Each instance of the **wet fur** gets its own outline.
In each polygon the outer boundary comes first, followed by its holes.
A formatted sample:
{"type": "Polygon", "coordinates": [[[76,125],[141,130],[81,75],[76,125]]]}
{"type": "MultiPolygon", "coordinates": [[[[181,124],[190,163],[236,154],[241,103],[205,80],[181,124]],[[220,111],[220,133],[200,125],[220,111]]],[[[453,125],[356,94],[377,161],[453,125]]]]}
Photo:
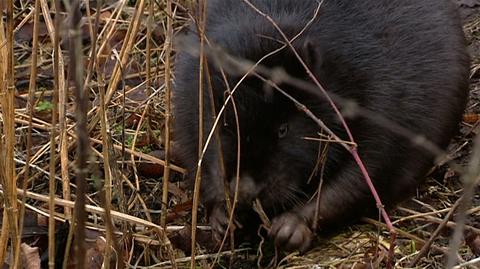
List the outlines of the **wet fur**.
{"type": "MultiPolygon", "coordinates": [[[[445,148],[455,132],[466,102],[469,64],[462,28],[455,9],[448,0],[349,0],[341,1],[325,0],[316,19],[293,44],[315,75],[329,92],[353,100],[359,105],[383,116],[419,135],[423,135],[440,147],[445,148]]],[[[318,187],[319,172],[307,183],[318,161],[319,143],[302,139],[306,137],[318,137],[319,127],[290,101],[276,91],[269,95],[262,82],[250,76],[240,87],[234,97],[239,116],[241,145],[240,204],[249,204],[257,197],[274,219],[271,235],[279,245],[289,250],[308,248],[311,241],[315,204],[308,201],[318,187]],[[279,130],[285,123],[289,127],[286,136],[279,138],[279,130]]],[[[347,122],[359,147],[359,152],[385,204],[391,206],[412,194],[435,158],[423,149],[415,146],[409,140],[366,118],[350,117],[347,122]]],[[[235,57],[256,61],[282,45],[283,40],[271,24],[240,0],[209,0],[206,37],[209,41],[235,57]]],[[[325,230],[376,209],[373,198],[351,155],[339,145],[331,144],[324,165],[323,183],[320,201],[318,229],[325,230]]],[[[220,139],[211,142],[203,161],[201,199],[210,212],[210,221],[217,235],[221,235],[226,225],[224,206],[224,180],[231,186],[236,172],[237,132],[233,107],[229,105],[220,122],[218,132],[220,139]],[[224,169],[221,168],[221,154],[224,161],[224,169]]],[[[177,53],[173,98],[174,108],[174,138],[180,159],[189,171],[189,178],[194,179],[198,158],[198,57],[186,50],[177,53]]],[[[273,18],[289,38],[301,31],[312,17],[319,2],[306,0],[251,0],[253,4],[273,18]]],[[[214,99],[216,114],[224,103],[226,87],[220,73],[221,69],[210,56],[208,60],[212,88],[205,79],[204,133],[206,137],[213,124],[210,99],[214,99]]],[[[347,138],[331,107],[323,100],[310,96],[286,83],[281,87],[296,97],[341,137],[347,138]]],[[[261,63],[268,67],[282,67],[291,75],[306,81],[310,80],[294,55],[287,49],[261,63]]],[[[192,25],[186,38],[190,46],[199,47],[196,27],[192,25]]],[[[230,89],[236,84],[240,76],[227,74],[230,89]]]]}

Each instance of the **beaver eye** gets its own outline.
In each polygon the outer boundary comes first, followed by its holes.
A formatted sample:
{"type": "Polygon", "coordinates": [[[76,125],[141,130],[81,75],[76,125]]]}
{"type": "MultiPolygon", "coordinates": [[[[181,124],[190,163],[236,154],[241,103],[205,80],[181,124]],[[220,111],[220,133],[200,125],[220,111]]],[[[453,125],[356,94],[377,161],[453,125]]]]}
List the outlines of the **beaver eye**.
{"type": "Polygon", "coordinates": [[[279,138],[283,138],[287,135],[288,131],[288,124],[286,123],[282,124],[281,124],[278,130],[278,136],[279,138]]]}

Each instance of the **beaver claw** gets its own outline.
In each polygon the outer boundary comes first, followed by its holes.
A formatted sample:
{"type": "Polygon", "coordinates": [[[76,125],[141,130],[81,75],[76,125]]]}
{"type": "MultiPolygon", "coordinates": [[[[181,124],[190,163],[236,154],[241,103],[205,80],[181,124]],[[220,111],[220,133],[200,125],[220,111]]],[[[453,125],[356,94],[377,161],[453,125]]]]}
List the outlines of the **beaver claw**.
{"type": "Polygon", "coordinates": [[[214,206],[209,216],[209,222],[211,226],[212,230],[212,235],[214,239],[218,242],[221,242],[224,236],[228,226],[228,216],[224,206],[218,205],[214,206]]]}
{"type": "Polygon", "coordinates": [[[289,252],[297,250],[301,253],[305,253],[310,247],[313,240],[313,234],[311,230],[305,220],[299,216],[293,213],[287,212],[276,218],[273,221],[269,236],[275,240],[275,245],[280,248],[289,252]]]}

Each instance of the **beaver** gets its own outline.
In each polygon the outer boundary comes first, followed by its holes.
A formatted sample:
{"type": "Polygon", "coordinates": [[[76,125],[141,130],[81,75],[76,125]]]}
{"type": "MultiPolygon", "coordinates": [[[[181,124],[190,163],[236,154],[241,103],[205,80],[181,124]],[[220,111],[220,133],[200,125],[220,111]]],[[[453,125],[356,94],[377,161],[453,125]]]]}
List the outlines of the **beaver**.
{"type": "MultiPolygon", "coordinates": [[[[245,77],[230,63],[220,60],[219,51],[236,59],[243,59],[271,70],[282,70],[291,78],[312,84],[307,68],[330,94],[348,102],[337,102],[335,106],[343,112],[352,103],[429,141],[444,150],[457,130],[467,98],[469,63],[462,26],[455,6],[448,0],[280,0],[210,0],[207,6],[205,28],[205,64],[203,68],[203,117],[199,119],[199,54],[191,51],[200,47],[197,26],[194,22],[182,39],[189,49],[179,49],[176,55],[173,95],[173,134],[178,156],[189,172],[187,177],[195,179],[199,153],[199,121],[203,123],[203,145],[217,120],[217,125],[202,159],[201,172],[201,201],[206,208],[215,239],[223,238],[228,222],[225,191],[232,196],[237,189],[239,211],[257,198],[273,221],[269,234],[278,246],[289,251],[297,250],[304,251],[310,247],[315,233],[333,228],[376,210],[376,204],[361,172],[349,151],[337,142],[331,142],[316,122],[299,107],[298,103],[303,105],[341,139],[348,139],[347,133],[332,105],[324,98],[302,89],[286,79],[277,84],[283,93],[268,84],[269,78],[262,78],[252,72],[245,77]],[[231,102],[225,102],[231,93],[231,102]]],[[[354,139],[360,156],[384,204],[389,208],[412,194],[433,164],[436,156],[390,126],[358,113],[344,113],[345,120],[354,139]]]]}

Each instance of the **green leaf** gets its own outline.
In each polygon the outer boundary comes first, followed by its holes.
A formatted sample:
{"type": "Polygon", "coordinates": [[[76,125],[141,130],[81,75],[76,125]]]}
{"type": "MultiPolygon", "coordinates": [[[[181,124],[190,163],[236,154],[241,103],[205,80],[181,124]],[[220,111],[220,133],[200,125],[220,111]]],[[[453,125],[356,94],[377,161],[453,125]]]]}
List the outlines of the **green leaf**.
{"type": "Polygon", "coordinates": [[[51,102],[47,101],[40,101],[37,106],[36,109],[37,111],[42,112],[47,111],[51,111],[53,108],[53,104],[51,102]]]}

